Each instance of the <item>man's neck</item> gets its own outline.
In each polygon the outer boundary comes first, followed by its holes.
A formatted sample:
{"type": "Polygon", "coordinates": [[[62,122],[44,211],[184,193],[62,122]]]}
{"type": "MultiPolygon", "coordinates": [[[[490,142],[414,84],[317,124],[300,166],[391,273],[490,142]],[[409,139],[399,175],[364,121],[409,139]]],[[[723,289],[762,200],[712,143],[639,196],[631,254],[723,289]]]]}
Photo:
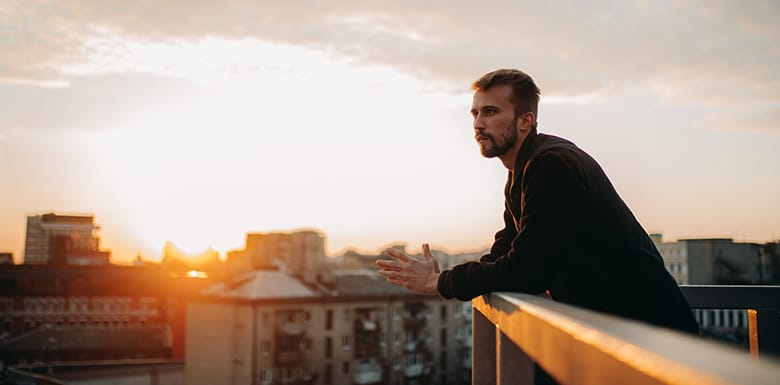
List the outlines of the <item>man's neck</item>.
{"type": "Polygon", "coordinates": [[[503,154],[499,156],[499,158],[504,166],[510,171],[513,171],[516,160],[520,149],[523,143],[528,136],[528,134],[524,135],[520,134],[518,138],[515,143],[515,145],[503,154]]]}

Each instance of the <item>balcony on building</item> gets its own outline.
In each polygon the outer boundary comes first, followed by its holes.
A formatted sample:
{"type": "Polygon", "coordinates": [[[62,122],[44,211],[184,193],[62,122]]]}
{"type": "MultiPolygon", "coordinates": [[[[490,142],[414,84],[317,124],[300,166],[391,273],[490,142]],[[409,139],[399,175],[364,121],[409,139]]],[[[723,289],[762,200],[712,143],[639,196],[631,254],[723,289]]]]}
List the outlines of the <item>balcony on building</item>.
{"type": "MultiPolygon", "coordinates": [[[[693,309],[727,309],[721,314],[733,314],[732,309],[747,309],[748,346],[742,347],[608,315],[552,301],[543,297],[517,293],[494,293],[473,299],[473,342],[470,356],[459,356],[471,361],[472,384],[534,384],[534,366],[542,368],[560,384],[732,384],[777,384],[780,374],[780,286],[680,286],[693,309]]],[[[739,323],[735,316],[728,316],[729,322],[739,323]]],[[[420,370],[417,365],[407,370],[420,370]]]]}
{"type": "Polygon", "coordinates": [[[303,324],[297,323],[286,323],[277,326],[276,330],[277,334],[280,334],[288,336],[298,337],[304,335],[305,328],[303,324]]]}
{"type": "Polygon", "coordinates": [[[404,327],[408,330],[419,330],[424,328],[430,315],[431,310],[425,303],[419,302],[408,302],[404,304],[403,319],[404,327]]]}
{"type": "Polygon", "coordinates": [[[383,383],[383,369],[378,359],[362,359],[356,361],[353,377],[353,384],[363,385],[378,384],[383,383]]]}
{"type": "Polygon", "coordinates": [[[416,378],[423,377],[429,374],[432,366],[430,363],[414,363],[416,364],[406,365],[403,369],[404,376],[408,378],[416,378]]]}
{"type": "Polygon", "coordinates": [[[307,343],[306,337],[301,334],[292,335],[284,334],[277,334],[275,337],[274,360],[277,365],[293,365],[303,361],[305,352],[304,348],[307,343]]]}
{"type": "Polygon", "coordinates": [[[371,360],[382,357],[382,348],[380,343],[381,335],[381,325],[379,321],[380,308],[371,307],[369,308],[363,308],[355,309],[355,316],[352,330],[355,337],[354,350],[354,358],[362,362],[366,360],[371,360]]]}

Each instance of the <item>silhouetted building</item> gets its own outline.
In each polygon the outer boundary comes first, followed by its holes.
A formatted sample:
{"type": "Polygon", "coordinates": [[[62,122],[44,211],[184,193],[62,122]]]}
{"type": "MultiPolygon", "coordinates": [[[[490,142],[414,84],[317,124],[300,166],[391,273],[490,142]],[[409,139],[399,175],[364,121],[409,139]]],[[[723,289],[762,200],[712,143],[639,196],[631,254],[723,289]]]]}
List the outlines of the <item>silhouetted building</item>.
{"type": "Polygon", "coordinates": [[[724,284],[762,284],[769,283],[761,272],[767,268],[762,267],[760,245],[752,243],[736,243],[731,239],[685,239],[674,242],[656,242],[656,246],[663,257],[666,267],[680,284],[701,285],[724,284]]]}
{"type": "Polygon", "coordinates": [[[229,251],[227,255],[227,261],[228,267],[232,274],[239,274],[243,272],[254,270],[277,270],[282,268],[292,276],[297,277],[310,284],[329,280],[326,264],[325,245],[325,236],[319,232],[311,230],[304,230],[287,233],[278,232],[264,233],[247,233],[244,250],[229,251]]]}
{"type": "Polygon", "coordinates": [[[107,265],[97,266],[12,265],[0,267],[0,363],[11,365],[22,363],[103,360],[133,358],[184,358],[185,296],[208,285],[208,280],[174,277],[158,268],[107,265]]]}
{"type": "MultiPolygon", "coordinates": [[[[187,254],[177,249],[171,242],[167,242],[163,249],[163,255],[159,265],[163,270],[181,275],[204,275],[214,279],[222,279],[225,268],[224,263],[220,260],[218,252],[210,248],[202,253],[194,255],[187,254]]],[[[134,263],[147,264],[149,263],[142,261],[138,255],[134,263]]]]}
{"type": "Polygon", "coordinates": [[[776,285],[780,284],[780,242],[770,242],[760,246],[759,250],[760,254],[759,278],[762,283],[776,285]]]}
{"type": "Polygon", "coordinates": [[[52,213],[39,215],[27,216],[24,264],[72,265],[104,265],[109,264],[110,251],[100,251],[100,240],[96,235],[99,228],[94,222],[93,216],[60,215],[52,213]]]}
{"type": "Polygon", "coordinates": [[[11,265],[14,263],[13,258],[13,254],[9,252],[0,252],[0,265],[11,265]]]}

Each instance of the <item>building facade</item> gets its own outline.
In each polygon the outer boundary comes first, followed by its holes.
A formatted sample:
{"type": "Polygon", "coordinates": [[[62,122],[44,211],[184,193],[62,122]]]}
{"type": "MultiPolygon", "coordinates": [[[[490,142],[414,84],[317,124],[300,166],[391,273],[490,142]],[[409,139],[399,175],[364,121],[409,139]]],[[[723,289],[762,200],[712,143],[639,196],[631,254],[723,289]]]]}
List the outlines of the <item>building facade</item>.
{"type": "Polygon", "coordinates": [[[120,266],[110,265],[102,266],[0,265],[0,363],[7,365],[34,363],[85,361],[121,359],[182,358],[184,354],[185,296],[208,285],[208,280],[173,277],[159,268],[120,266]]]}
{"type": "Polygon", "coordinates": [[[216,285],[190,301],[187,308],[188,323],[185,380],[189,385],[206,384],[450,384],[470,383],[471,351],[471,304],[458,301],[445,301],[438,297],[417,295],[386,283],[384,279],[372,270],[333,271],[329,291],[308,285],[283,271],[253,271],[234,278],[234,282],[216,285]]]}
{"type": "Polygon", "coordinates": [[[100,251],[100,239],[96,236],[100,226],[95,225],[93,216],[60,215],[51,213],[27,217],[24,264],[75,265],[105,265],[109,263],[110,251],[100,251]]]}
{"type": "Polygon", "coordinates": [[[762,246],[752,243],[737,243],[730,239],[685,239],[674,242],[658,242],[659,238],[655,238],[656,246],[663,257],[667,269],[680,284],[701,285],[734,284],[769,284],[772,276],[767,272],[773,269],[762,258],[762,246]]]}

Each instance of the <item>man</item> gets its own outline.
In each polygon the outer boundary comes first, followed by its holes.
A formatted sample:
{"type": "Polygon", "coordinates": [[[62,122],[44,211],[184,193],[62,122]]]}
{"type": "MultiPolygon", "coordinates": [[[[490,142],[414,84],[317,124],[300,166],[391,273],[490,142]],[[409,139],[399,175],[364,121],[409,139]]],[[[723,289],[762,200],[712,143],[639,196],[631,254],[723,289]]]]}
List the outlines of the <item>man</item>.
{"type": "Polygon", "coordinates": [[[618,194],[597,162],[586,153],[565,139],[537,133],[537,109],[540,91],[529,76],[518,70],[501,69],[486,74],[475,82],[472,109],[475,136],[484,157],[498,157],[509,172],[505,188],[504,228],[496,233],[490,252],[478,262],[468,262],[441,273],[427,245],[423,245],[424,262],[417,261],[396,250],[386,250],[397,261],[377,260],[381,273],[390,282],[417,292],[467,300],[493,291],[514,291],[536,294],[548,291],[553,300],[696,334],[698,327],[687,302],[675,281],[666,270],[661,257],[651,240],[618,194]]]}

